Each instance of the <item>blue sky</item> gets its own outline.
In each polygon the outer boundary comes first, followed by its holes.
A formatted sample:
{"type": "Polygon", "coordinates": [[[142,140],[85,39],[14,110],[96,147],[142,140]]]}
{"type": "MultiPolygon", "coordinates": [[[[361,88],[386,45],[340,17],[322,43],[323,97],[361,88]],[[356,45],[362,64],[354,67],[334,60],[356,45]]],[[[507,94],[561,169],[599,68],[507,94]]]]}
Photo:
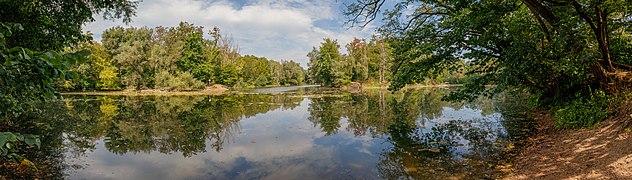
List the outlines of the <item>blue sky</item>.
{"type": "Polygon", "coordinates": [[[229,35],[238,43],[242,55],[248,54],[265,57],[276,60],[293,60],[299,62],[302,66],[306,67],[308,59],[306,55],[314,46],[318,46],[323,38],[337,39],[342,48],[355,37],[362,38],[369,38],[375,29],[370,27],[364,29],[350,28],[344,25],[346,19],[342,14],[345,1],[341,0],[205,0],[144,0],[138,5],[137,16],[133,18],[133,22],[126,25],[119,20],[115,21],[105,20],[97,17],[95,22],[84,25],[84,30],[92,32],[95,40],[100,41],[102,32],[106,29],[115,26],[133,26],[137,27],[146,26],[150,27],[161,26],[177,26],[178,22],[185,21],[198,25],[205,26],[205,32],[216,26],[229,35]]]}

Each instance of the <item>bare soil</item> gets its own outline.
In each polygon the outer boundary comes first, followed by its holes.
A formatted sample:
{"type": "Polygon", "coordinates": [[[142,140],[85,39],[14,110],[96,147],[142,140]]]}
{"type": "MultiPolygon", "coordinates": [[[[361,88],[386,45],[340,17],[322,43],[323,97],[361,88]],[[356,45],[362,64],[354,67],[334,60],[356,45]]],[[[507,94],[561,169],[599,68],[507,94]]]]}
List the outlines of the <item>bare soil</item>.
{"type": "Polygon", "coordinates": [[[555,128],[555,119],[543,113],[538,113],[535,118],[538,123],[537,127],[538,135],[529,139],[527,147],[520,152],[513,165],[509,174],[505,179],[620,179],[632,179],[632,137],[630,122],[632,122],[632,102],[623,103],[616,117],[603,122],[598,126],[591,129],[569,130],[560,130],[555,128]]]}

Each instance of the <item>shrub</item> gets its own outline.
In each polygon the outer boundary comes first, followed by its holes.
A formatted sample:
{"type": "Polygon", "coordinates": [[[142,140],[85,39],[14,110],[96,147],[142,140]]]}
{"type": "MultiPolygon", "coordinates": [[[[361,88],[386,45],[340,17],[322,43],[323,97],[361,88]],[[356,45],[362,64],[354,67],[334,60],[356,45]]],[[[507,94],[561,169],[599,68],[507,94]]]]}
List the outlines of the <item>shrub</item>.
{"type": "Polygon", "coordinates": [[[259,76],[254,82],[255,86],[259,86],[260,87],[268,85],[269,83],[268,79],[264,76],[259,76]]]}
{"type": "Polygon", "coordinates": [[[612,98],[610,98],[602,91],[597,91],[588,95],[588,97],[577,94],[575,98],[571,101],[563,105],[556,110],[554,115],[557,120],[556,128],[579,128],[592,127],[598,124],[599,122],[608,117],[609,108],[608,105],[612,100],[612,98]]]}
{"type": "Polygon", "coordinates": [[[187,72],[180,72],[174,76],[169,73],[170,72],[165,71],[161,71],[155,75],[155,83],[156,81],[155,88],[162,90],[167,90],[188,91],[198,89],[202,89],[206,86],[204,83],[194,78],[193,75],[187,72]]]}

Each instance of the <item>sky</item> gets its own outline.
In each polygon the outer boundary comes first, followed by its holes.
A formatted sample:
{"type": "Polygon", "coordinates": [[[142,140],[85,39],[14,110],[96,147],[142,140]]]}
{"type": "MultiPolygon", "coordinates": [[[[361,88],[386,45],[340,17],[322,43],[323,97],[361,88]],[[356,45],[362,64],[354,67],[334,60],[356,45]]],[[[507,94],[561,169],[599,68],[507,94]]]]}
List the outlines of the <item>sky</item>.
{"type": "MultiPolygon", "coordinates": [[[[308,59],[306,55],[314,47],[318,47],[324,38],[337,39],[341,47],[350,42],[355,37],[368,39],[373,33],[375,28],[371,26],[361,29],[356,27],[352,28],[344,24],[346,17],[342,14],[347,1],[341,0],[143,0],[138,6],[136,16],[132,18],[132,22],[126,25],[120,20],[104,20],[97,15],[95,22],[84,25],[84,30],[94,33],[94,40],[100,42],[102,31],[114,26],[135,27],[177,26],[182,20],[205,28],[206,33],[215,26],[220,28],[222,33],[231,36],[239,46],[241,55],[253,55],[275,60],[293,60],[300,63],[303,67],[307,67],[308,59]]],[[[340,52],[346,52],[343,47],[340,52]]]]}

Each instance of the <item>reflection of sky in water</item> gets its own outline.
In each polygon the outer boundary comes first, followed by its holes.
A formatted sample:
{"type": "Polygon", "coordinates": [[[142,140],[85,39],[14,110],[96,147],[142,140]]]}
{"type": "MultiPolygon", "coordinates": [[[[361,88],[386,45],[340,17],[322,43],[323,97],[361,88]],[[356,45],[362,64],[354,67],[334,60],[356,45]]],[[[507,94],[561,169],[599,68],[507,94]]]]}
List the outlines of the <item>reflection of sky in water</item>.
{"type": "MultiPolygon", "coordinates": [[[[334,135],[326,136],[322,129],[308,120],[310,99],[303,99],[299,106],[291,110],[278,109],[244,119],[239,122],[241,128],[226,141],[219,152],[214,151],[207,139],[206,147],[207,151],[185,158],[179,151],[166,154],[155,151],[144,153],[129,153],[117,155],[108,151],[104,146],[104,139],[99,140],[94,151],[80,157],[65,159],[69,165],[78,164],[84,168],[68,170],[71,179],[260,179],[347,179],[351,178],[372,179],[380,177],[376,167],[382,152],[391,149],[392,145],[387,141],[388,135],[379,135],[374,139],[370,133],[358,136],[348,130],[349,121],[345,118],[340,119],[340,127],[334,135]]],[[[480,110],[462,108],[458,110],[444,106],[440,117],[429,119],[418,118],[416,122],[419,132],[429,132],[433,126],[446,123],[452,120],[474,120],[473,126],[487,128],[501,134],[495,136],[502,136],[507,133],[501,123],[502,115],[496,113],[483,117],[480,110]]],[[[462,138],[457,142],[466,145],[455,148],[456,157],[468,151],[468,141],[462,138]]],[[[66,157],[73,157],[70,153],[66,157]]]]}
{"type": "MultiPolygon", "coordinates": [[[[482,111],[477,109],[464,108],[457,110],[451,107],[443,107],[442,110],[441,116],[433,119],[427,119],[419,118],[416,122],[419,132],[428,132],[437,125],[448,123],[451,121],[471,121],[472,127],[493,132],[488,139],[489,141],[493,142],[507,135],[507,132],[505,128],[501,123],[503,119],[502,114],[498,113],[495,113],[485,116],[482,115],[482,111]]],[[[467,139],[460,138],[456,143],[465,145],[453,147],[455,155],[459,155],[464,153],[468,153],[470,143],[467,139]]]]}

